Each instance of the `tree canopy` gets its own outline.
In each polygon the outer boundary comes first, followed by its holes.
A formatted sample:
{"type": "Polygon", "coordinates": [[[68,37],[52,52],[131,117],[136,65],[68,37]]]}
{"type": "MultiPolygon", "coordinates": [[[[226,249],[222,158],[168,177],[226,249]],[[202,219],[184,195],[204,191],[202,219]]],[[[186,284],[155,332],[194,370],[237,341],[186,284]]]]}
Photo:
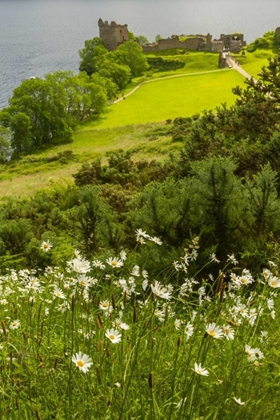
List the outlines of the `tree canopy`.
{"type": "Polygon", "coordinates": [[[130,69],[133,76],[138,76],[142,74],[148,67],[147,59],[142,50],[142,47],[136,42],[131,40],[124,43],[119,45],[119,46],[115,52],[115,56],[118,62],[128,66],[130,69]]]}
{"type": "Polygon", "coordinates": [[[79,50],[79,54],[81,59],[79,67],[80,71],[85,71],[89,75],[97,71],[103,57],[108,51],[105,46],[101,38],[97,37],[89,40],[85,40],[84,47],[83,49],[79,50]]]}
{"type": "Polygon", "coordinates": [[[79,53],[81,59],[80,64],[80,71],[85,71],[88,75],[92,75],[94,73],[99,72],[112,80],[122,89],[129,79],[129,72],[134,76],[138,76],[144,72],[148,67],[148,65],[146,57],[142,50],[142,47],[135,40],[131,39],[119,45],[115,51],[109,52],[105,47],[102,40],[96,37],[91,40],[85,40],[85,46],[79,53]],[[124,66],[121,68],[118,66],[124,66]]]}
{"type": "Polygon", "coordinates": [[[66,142],[70,141],[73,129],[76,123],[86,118],[94,113],[99,113],[103,111],[108,101],[108,94],[106,86],[113,88],[109,83],[100,76],[98,81],[92,79],[84,73],[77,75],[70,71],[60,71],[47,75],[44,79],[36,78],[23,81],[20,86],[15,89],[12,96],[9,101],[9,106],[3,109],[0,113],[0,124],[10,130],[11,136],[11,145],[14,155],[24,154],[51,144],[66,142]]]}

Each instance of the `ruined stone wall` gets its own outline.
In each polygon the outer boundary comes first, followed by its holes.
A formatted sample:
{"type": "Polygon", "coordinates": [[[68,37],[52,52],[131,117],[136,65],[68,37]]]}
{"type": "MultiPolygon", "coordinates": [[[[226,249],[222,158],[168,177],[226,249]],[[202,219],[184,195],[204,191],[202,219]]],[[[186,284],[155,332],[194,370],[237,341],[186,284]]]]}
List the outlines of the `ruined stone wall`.
{"type": "Polygon", "coordinates": [[[143,51],[145,52],[160,51],[167,49],[173,48],[182,49],[199,50],[200,45],[204,42],[204,39],[200,37],[192,37],[188,38],[181,42],[179,36],[173,36],[172,38],[162,39],[159,40],[158,43],[151,44],[145,45],[143,47],[143,51]]]}
{"type": "Polygon", "coordinates": [[[217,52],[221,53],[222,52],[224,48],[224,44],[223,41],[212,41],[211,46],[211,51],[213,52],[217,52]]]}
{"type": "Polygon", "coordinates": [[[244,45],[245,47],[246,43],[244,40],[244,35],[240,33],[236,33],[236,34],[225,35],[223,34],[221,35],[221,39],[224,43],[224,47],[235,53],[239,53],[243,47],[244,45]]]}
{"type": "Polygon", "coordinates": [[[108,21],[103,22],[100,18],[98,22],[99,30],[99,36],[103,41],[106,47],[109,51],[111,51],[115,50],[118,46],[120,44],[125,41],[129,40],[129,34],[128,29],[126,24],[124,25],[119,25],[115,23],[117,22],[112,21],[109,25],[108,21]]]}

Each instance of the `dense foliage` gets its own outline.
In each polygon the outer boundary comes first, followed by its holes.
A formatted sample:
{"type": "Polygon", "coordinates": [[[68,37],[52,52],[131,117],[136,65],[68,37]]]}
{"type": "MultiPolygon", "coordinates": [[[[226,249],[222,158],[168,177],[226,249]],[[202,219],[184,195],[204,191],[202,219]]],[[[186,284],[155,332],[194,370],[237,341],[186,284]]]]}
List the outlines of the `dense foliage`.
{"type": "Polygon", "coordinates": [[[253,52],[257,50],[258,49],[274,49],[277,53],[280,47],[280,35],[278,34],[274,31],[268,31],[261,37],[256,39],[256,40],[247,46],[247,51],[249,52],[253,52]]]}
{"type": "Polygon", "coordinates": [[[112,78],[117,85],[121,84],[120,88],[124,87],[123,77],[125,77],[126,85],[131,76],[140,76],[148,67],[146,56],[143,52],[141,45],[132,39],[129,40],[124,43],[119,45],[115,51],[109,52],[105,47],[102,40],[96,37],[91,40],[86,40],[84,48],[78,52],[81,58],[80,65],[80,70],[85,72],[90,75],[96,72],[104,72],[106,69],[106,74],[108,78],[112,78]],[[122,71],[117,71],[118,69],[122,71]]]}

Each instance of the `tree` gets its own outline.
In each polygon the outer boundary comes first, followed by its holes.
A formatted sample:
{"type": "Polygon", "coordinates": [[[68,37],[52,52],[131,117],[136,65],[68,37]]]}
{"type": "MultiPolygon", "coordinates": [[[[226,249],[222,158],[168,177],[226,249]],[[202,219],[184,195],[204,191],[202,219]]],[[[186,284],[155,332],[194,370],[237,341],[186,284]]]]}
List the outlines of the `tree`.
{"type": "Polygon", "coordinates": [[[142,35],[139,35],[137,38],[139,43],[141,46],[145,44],[148,44],[149,42],[148,38],[142,35]]]}
{"type": "Polygon", "coordinates": [[[120,90],[121,90],[126,86],[129,81],[131,77],[131,75],[130,68],[126,65],[119,64],[115,62],[108,56],[108,58],[105,58],[99,68],[98,72],[101,76],[111,80],[117,85],[120,90]]]}
{"type": "Polygon", "coordinates": [[[2,163],[6,162],[9,157],[10,157],[12,152],[11,145],[11,131],[0,125],[0,163],[2,163]]]}
{"type": "Polygon", "coordinates": [[[155,36],[155,42],[157,42],[161,39],[162,39],[161,35],[159,34],[155,36]]]}
{"type": "Polygon", "coordinates": [[[103,57],[108,51],[105,46],[101,38],[97,37],[85,41],[85,45],[83,49],[79,50],[79,54],[81,59],[79,67],[80,71],[85,71],[89,75],[90,75],[97,71],[100,63],[103,57]]]}
{"type": "Polygon", "coordinates": [[[74,125],[76,121],[80,121],[93,114],[94,113],[98,113],[103,111],[107,103],[107,92],[105,86],[100,83],[83,72],[77,75],[70,71],[59,71],[46,76],[46,80],[51,82],[53,86],[59,85],[59,87],[62,87],[65,95],[65,108],[68,114],[73,117],[72,125],[74,125]]]}
{"type": "Polygon", "coordinates": [[[140,45],[136,42],[131,40],[119,45],[117,49],[114,53],[116,59],[119,64],[127,65],[130,69],[133,76],[138,76],[142,74],[148,67],[147,59],[140,45]]]}
{"type": "Polygon", "coordinates": [[[5,127],[10,129],[12,133],[11,142],[15,152],[24,153],[28,152],[33,149],[37,149],[50,143],[70,141],[71,137],[72,131],[66,109],[66,99],[64,90],[59,84],[55,85],[48,80],[36,78],[23,81],[20,86],[15,89],[12,96],[9,101],[10,106],[1,111],[0,120],[5,127]]]}

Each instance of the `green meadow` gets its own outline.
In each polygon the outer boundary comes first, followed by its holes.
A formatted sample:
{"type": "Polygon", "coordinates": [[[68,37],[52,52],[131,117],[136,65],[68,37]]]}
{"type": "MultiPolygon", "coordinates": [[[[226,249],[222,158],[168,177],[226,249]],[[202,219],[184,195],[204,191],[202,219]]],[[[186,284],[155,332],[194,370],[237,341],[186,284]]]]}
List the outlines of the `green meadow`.
{"type": "Polygon", "coordinates": [[[202,74],[197,74],[161,80],[155,80],[152,82],[143,84],[137,91],[122,101],[109,107],[107,112],[97,120],[86,125],[85,129],[96,127],[97,128],[115,127],[130,124],[139,124],[143,123],[164,121],[167,119],[173,119],[179,116],[190,116],[208,109],[212,109],[224,102],[230,105],[234,103],[234,96],[232,93],[232,88],[243,83],[244,79],[238,72],[230,70],[220,70],[214,72],[202,74]]]}

